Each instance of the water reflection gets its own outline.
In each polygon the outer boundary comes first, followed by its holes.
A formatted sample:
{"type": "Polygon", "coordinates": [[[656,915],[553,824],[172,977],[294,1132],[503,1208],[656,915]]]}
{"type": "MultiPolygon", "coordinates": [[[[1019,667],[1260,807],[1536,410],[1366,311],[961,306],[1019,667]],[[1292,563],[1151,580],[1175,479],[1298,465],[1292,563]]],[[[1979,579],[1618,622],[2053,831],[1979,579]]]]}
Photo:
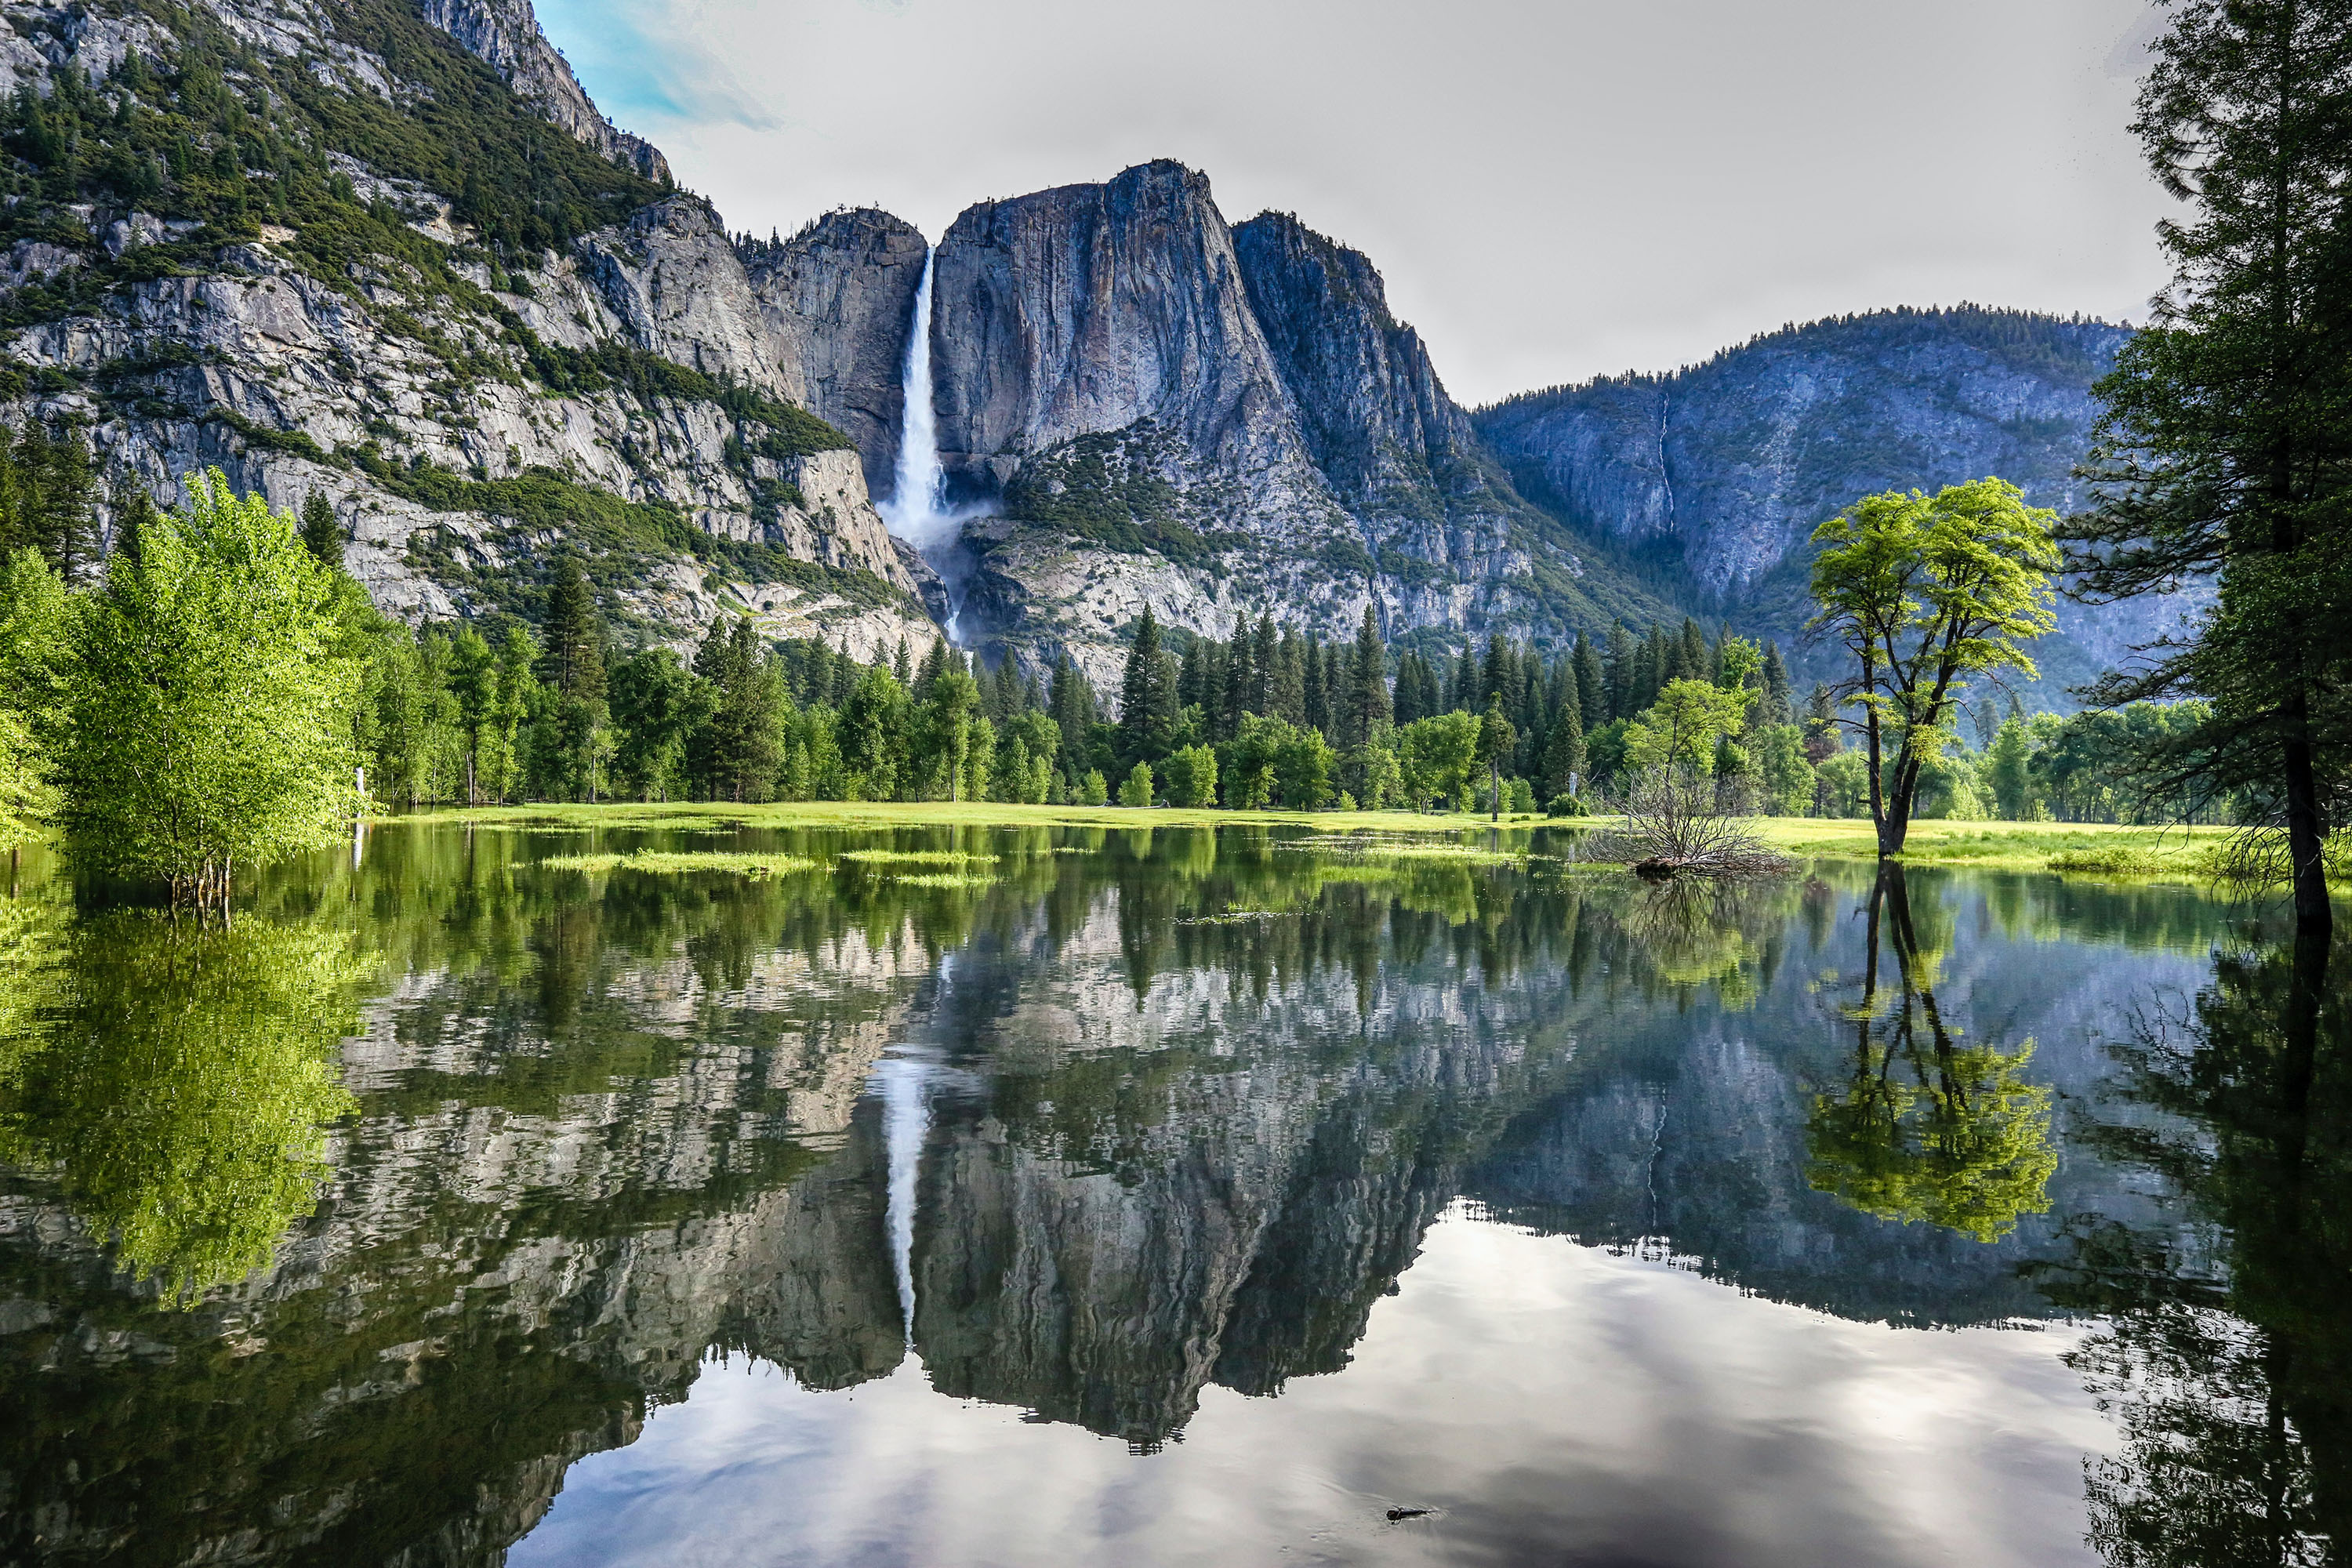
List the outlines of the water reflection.
{"type": "Polygon", "coordinates": [[[2007,1052],[1990,1043],[1964,1045],[1937,1002],[1934,982],[1942,947],[1923,944],[1910,900],[1905,867],[1882,867],[1869,896],[1865,960],[1858,997],[1840,1007],[1855,1040],[1851,1077],[1838,1090],[1815,1096],[1808,1128],[1811,1184],[1879,1218],[1939,1224],[1989,1243],[2014,1229],[2020,1214],[2048,1211],[2047,1182],[2059,1163],[2052,1139],[2050,1089],[2022,1077],[2035,1046],[2029,1037],[2007,1052]],[[1895,985],[1882,994],[1881,931],[1890,937],[1895,985]]]}
{"type": "Polygon", "coordinates": [[[2076,1224],[2073,1255],[2050,1271],[2054,1298],[2110,1320],[2075,1361],[2118,1417],[2126,1440],[2116,1456],[2088,1468],[2093,1540],[2113,1564],[2334,1563],[2352,1552],[2352,1310],[2344,1295],[2352,1263],[2346,1217],[2352,1213],[2352,1037],[2343,996],[2344,955],[2309,939],[2226,950],[2190,999],[2151,999],[2116,1050],[2126,1074],[2089,1132],[2112,1157],[2137,1166],[2183,1199],[2171,1225],[2155,1227],[2088,1214],[2076,1224]]]}
{"type": "MultiPolygon", "coordinates": [[[[1666,1264],[1725,1343],[1755,1335],[1764,1360],[1814,1366],[1806,1315],[1756,1298],[1827,1312],[1891,1357],[1882,1326],[2115,1317],[2078,1354],[2122,1411],[2147,1405],[2135,1314],[2168,1323],[2266,1323],[2244,1300],[2242,1267],[2197,1239],[2249,1221],[2162,1151],[2202,1149],[2196,1097],[2163,1093],[2173,1058],[2147,1042],[2119,1067],[2098,1030],[2124,1008],[2211,983],[2253,1006],[2278,977],[2250,956],[2242,984],[2209,954],[2231,914],[2183,889],[1830,866],[1805,879],[1662,892],[1475,840],[1453,847],[1255,829],[709,833],[707,822],[594,833],[397,827],[273,881],[231,934],[100,912],[75,916],[53,880],[0,906],[0,1397],[37,1418],[0,1433],[0,1558],[73,1563],[135,1544],[139,1557],[478,1563],[493,1560],[543,1513],[570,1472],[566,1508],[590,1509],[600,1472],[581,1458],[715,1408],[711,1357],[782,1369],[798,1396],[866,1389],[867,1412],[900,1409],[908,1387],[1101,1436],[1121,1455],[1197,1445],[1212,1411],[1291,1409],[1307,1388],[1419,1399],[1357,1367],[1393,1353],[1381,1324],[1423,1321],[1391,1300],[1416,1278],[1469,1293],[1450,1318],[1475,1338],[1510,1282],[1475,1271],[1505,1255],[1446,1241],[1459,1276],[1416,1264],[1425,1248],[1486,1221],[1666,1264]],[[808,863],[777,876],[633,870],[630,851],[733,849],[808,863]]],[[[2096,1459],[2091,1505],[2104,1543],[2168,1495],[2126,1421],[2121,1454],[2096,1459]]],[[[1558,1446],[1505,1348],[1475,1396],[1507,1447],[1558,1446]]],[[[1557,1500],[1487,1521],[1516,1550],[1570,1528],[1557,1500]]],[[[2077,1475],[2031,1527],[2080,1542],[2077,1475]]],[[[1588,1470],[1547,1472],[1548,1495],[1615,1507],[1588,1470]]],[[[2022,1365],[2051,1352],[1966,1342],[1972,1364],[2022,1365]]],[[[1678,1422],[1706,1424],[1709,1397],[1654,1390],[1678,1422]]],[[[1234,1454],[1265,1440],[1210,1423],[1234,1454]]]]}

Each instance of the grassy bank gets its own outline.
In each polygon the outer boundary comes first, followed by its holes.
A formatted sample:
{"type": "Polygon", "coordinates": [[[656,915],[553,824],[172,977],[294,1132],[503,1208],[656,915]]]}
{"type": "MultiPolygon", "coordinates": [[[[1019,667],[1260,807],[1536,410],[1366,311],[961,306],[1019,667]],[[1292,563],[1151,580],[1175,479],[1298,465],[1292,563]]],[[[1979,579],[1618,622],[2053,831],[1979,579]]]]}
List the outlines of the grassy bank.
{"type": "MultiPolygon", "coordinates": [[[[509,827],[741,825],[764,828],[1002,826],[1063,826],[1135,828],[1248,824],[1294,826],[1328,833],[1452,834],[1490,831],[1496,825],[1481,814],[1296,812],[997,804],[805,802],[755,805],[688,803],[527,805],[443,810],[424,814],[430,820],[509,827]]],[[[2227,828],[2157,828],[2082,824],[1922,821],[1913,825],[1903,858],[1907,862],[2054,870],[2069,874],[2155,876],[2202,879],[2210,874],[2210,856],[2230,833],[2227,828]]],[[[1769,845],[1795,858],[1873,858],[1876,842],[1866,819],[1758,818],[1755,826],[1769,845]]],[[[1505,816],[1499,826],[1514,836],[1555,824],[1535,816],[1505,816]]],[[[1608,826],[1612,819],[1593,818],[1586,826],[1608,826]]]]}

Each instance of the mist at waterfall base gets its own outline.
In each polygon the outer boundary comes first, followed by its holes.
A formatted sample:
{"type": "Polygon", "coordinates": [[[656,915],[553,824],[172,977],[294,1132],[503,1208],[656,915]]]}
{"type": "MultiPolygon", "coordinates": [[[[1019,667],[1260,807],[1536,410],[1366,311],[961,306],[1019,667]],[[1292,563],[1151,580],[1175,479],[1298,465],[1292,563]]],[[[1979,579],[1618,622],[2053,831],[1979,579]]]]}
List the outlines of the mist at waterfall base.
{"type": "Polygon", "coordinates": [[[950,611],[943,628],[951,644],[964,646],[961,618],[969,563],[960,547],[964,521],[989,512],[985,504],[951,507],[946,500],[946,473],[939,452],[933,395],[931,339],[934,250],[929,249],[916,295],[902,382],[903,411],[891,495],[877,507],[889,532],[911,544],[940,576],[948,595],[950,611]]]}

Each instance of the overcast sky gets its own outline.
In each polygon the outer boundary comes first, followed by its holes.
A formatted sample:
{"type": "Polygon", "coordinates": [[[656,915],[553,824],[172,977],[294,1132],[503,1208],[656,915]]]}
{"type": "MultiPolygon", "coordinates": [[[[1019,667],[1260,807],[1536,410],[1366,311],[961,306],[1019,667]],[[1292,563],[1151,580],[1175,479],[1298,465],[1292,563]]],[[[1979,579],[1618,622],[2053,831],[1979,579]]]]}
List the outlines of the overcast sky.
{"type": "Polygon", "coordinates": [[[1276,207],[1371,256],[1397,314],[1420,328],[1451,391],[1464,403],[1628,368],[1667,369],[1786,321],[1897,304],[1979,302],[2139,321],[2165,274],[2150,229],[2170,205],[2146,174],[2126,126],[2143,45],[2159,16],[2138,0],[539,0],[542,24],[608,115],[665,148],[681,182],[713,197],[732,228],[787,232],[834,205],[881,205],[937,237],[971,201],[1104,177],[1156,156],[1206,170],[1228,222],[1276,207]]]}

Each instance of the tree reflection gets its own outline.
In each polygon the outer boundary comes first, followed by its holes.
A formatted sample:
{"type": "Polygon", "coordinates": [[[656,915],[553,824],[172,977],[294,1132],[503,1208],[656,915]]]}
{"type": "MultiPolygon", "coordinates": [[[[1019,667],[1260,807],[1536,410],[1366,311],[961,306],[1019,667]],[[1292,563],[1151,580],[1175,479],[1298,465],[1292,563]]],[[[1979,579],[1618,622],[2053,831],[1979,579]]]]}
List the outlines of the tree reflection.
{"type": "Polygon", "coordinates": [[[54,1166],[73,1208],[93,1230],[111,1238],[121,1262],[182,1297],[266,1264],[281,1233],[312,1206],[325,1167],[325,1125],[355,1108],[332,1071],[332,1047],[350,1019],[346,998],[363,966],[347,932],[247,919],[230,928],[125,911],[89,916],[73,926],[63,963],[39,972],[49,987],[49,1026],[23,1040],[0,1083],[0,1161],[54,1166]]]}
{"type": "Polygon", "coordinates": [[[2285,946],[2223,953],[2210,982],[2181,1013],[2144,1016],[2118,1054],[2128,1072],[2121,1115],[2088,1130],[2103,1151],[2158,1174],[2186,1203],[2189,1223],[2138,1228],[2093,1215],[2073,1225],[2074,1258],[2044,1274],[2042,1288],[2058,1304],[2107,1316],[2111,1323],[2070,1358],[2122,1426],[2120,1452],[2085,1465],[2092,1543],[2116,1568],[2234,1568],[2238,1565],[2335,1563],[2352,1558],[2352,1305],[2344,1289],[2352,1264],[2351,1031],[2341,990],[2342,958],[2331,958],[2325,937],[2305,936],[2285,946]]]}
{"type": "Polygon", "coordinates": [[[1852,1076],[1841,1092],[1816,1095],[1808,1123],[1809,1184],[1866,1213],[1906,1223],[1922,1219],[1990,1242],[2013,1229],[2021,1214],[2047,1211],[2046,1183],[2057,1166],[2048,1089],[2029,1083],[2021,1076],[2034,1049],[2030,1038],[2014,1051],[1963,1043],[1936,999],[1934,983],[1938,952],[1920,942],[1902,866],[1884,866],[1868,903],[1865,969],[1860,999],[1843,1011],[1854,1038],[1852,1076]],[[1882,991],[1882,930],[1894,952],[1894,989],[1882,991]]]}

